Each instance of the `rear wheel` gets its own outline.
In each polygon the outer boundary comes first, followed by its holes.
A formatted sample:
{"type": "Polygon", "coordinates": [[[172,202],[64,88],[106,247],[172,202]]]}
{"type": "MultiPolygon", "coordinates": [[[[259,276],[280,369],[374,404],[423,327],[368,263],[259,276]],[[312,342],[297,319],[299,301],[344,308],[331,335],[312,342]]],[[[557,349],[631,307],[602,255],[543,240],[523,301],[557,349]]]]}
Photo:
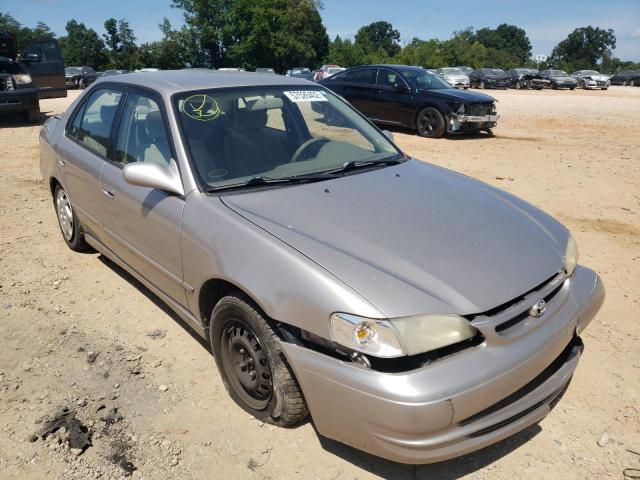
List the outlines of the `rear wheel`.
{"type": "Polygon", "coordinates": [[[74,212],[66,192],[60,185],[56,185],[54,192],[54,204],[61,232],[66,243],[70,249],[80,252],[92,249],[85,241],[83,229],[74,212]]]}
{"type": "Polygon", "coordinates": [[[417,114],[416,125],[419,136],[430,138],[437,138],[442,136],[446,131],[446,123],[444,117],[440,112],[440,111],[433,107],[425,107],[417,114]]]}
{"type": "Polygon", "coordinates": [[[628,84],[628,83],[626,80],[622,82],[622,86],[627,86],[628,84]]]}
{"type": "Polygon", "coordinates": [[[484,89],[486,88],[485,86],[485,82],[482,80],[481,79],[479,86],[480,89],[484,89]]]}
{"type": "Polygon", "coordinates": [[[308,416],[309,412],[301,390],[290,368],[285,362],[280,345],[280,340],[263,317],[245,296],[225,296],[216,304],[211,319],[211,344],[215,360],[228,393],[239,406],[258,419],[284,427],[292,426],[301,422],[308,416]]]}

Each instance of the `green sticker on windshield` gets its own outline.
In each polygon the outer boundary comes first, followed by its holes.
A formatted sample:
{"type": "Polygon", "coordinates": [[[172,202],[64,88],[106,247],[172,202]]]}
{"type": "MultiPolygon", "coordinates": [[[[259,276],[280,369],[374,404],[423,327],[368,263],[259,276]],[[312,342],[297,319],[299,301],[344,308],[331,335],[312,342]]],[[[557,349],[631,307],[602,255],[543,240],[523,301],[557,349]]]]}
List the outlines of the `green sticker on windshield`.
{"type": "Polygon", "coordinates": [[[185,99],[181,110],[188,116],[194,119],[202,121],[210,121],[215,119],[222,113],[216,100],[211,96],[204,94],[196,94],[185,99]]]}

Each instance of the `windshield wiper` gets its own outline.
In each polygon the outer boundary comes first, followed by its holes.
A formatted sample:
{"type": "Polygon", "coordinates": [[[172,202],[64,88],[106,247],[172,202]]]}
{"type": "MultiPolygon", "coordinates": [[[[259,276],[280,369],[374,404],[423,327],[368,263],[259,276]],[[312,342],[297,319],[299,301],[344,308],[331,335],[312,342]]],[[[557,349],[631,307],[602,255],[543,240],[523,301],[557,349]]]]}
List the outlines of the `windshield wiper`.
{"type": "Polygon", "coordinates": [[[214,192],[224,190],[257,187],[272,185],[301,184],[323,181],[339,177],[336,175],[330,175],[324,174],[320,175],[316,174],[305,174],[296,176],[275,178],[258,175],[250,178],[243,182],[234,184],[224,185],[217,187],[213,187],[207,190],[209,192],[214,192]]]}
{"type": "Polygon", "coordinates": [[[395,156],[390,158],[385,159],[373,160],[355,160],[346,162],[339,168],[333,170],[327,171],[327,174],[343,173],[355,170],[362,168],[369,168],[373,166],[387,166],[396,165],[402,163],[407,160],[403,158],[399,158],[399,156],[395,156]]]}

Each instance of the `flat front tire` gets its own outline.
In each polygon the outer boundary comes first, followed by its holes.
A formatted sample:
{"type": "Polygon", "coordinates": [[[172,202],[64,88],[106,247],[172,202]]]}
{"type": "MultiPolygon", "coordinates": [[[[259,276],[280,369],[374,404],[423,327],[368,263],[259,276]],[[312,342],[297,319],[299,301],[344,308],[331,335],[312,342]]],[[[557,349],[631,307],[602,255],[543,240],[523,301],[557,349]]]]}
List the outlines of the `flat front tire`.
{"type": "Polygon", "coordinates": [[[210,338],[215,360],[227,392],[238,405],[253,416],[265,422],[285,427],[293,426],[308,418],[309,412],[301,390],[292,371],[284,358],[279,339],[265,319],[248,298],[240,294],[236,296],[226,296],[219,301],[212,312],[210,338]]]}
{"type": "Polygon", "coordinates": [[[71,203],[65,190],[59,184],[55,186],[53,199],[60,230],[67,246],[72,250],[79,252],[84,252],[92,248],[86,243],[82,227],[73,210],[71,203]]]}
{"type": "Polygon", "coordinates": [[[419,111],[416,120],[416,125],[418,133],[421,136],[429,138],[437,138],[443,136],[446,131],[446,125],[445,118],[439,110],[433,107],[426,107],[419,111]]]}

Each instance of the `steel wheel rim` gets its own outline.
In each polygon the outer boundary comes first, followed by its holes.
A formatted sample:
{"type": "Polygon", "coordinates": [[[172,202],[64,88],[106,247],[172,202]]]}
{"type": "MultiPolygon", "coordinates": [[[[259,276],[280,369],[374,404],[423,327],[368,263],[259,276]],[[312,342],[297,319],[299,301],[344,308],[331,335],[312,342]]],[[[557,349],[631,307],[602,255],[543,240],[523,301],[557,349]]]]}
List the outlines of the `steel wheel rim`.
{"type": "Polygon", "coordinates": [[[273,395],[272,376],[266,352],[262,347],[257,337],[244,321],[233,317],[226,322],[220,340],[221,358],[226,375],[234,390],[243,401],[253,409],[258,410],[266,409],[273,395]]]}
{"type": "Polygon", "coordinates": [[[73,237],[74,228],[73,213],[72,208],[69,200],[64,190],[59,189],[56,195],[56,209],[60,227],[63,234],[66,240],[70,242],[73,237]]]}
{"type": "Polygon", "coordinates": [[[418,125],[421,133],[426,134],[432,134],[436,132],[439,127],[440,121],[437,114],[433,110],[429,110],[422,113],[418,121],[418,125]]]}

